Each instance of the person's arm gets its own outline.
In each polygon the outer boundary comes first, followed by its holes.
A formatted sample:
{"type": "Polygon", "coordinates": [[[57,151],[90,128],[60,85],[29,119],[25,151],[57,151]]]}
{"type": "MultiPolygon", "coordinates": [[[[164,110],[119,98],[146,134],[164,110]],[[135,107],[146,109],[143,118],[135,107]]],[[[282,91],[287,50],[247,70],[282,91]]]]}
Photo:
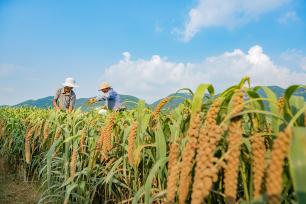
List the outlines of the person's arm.
{"type": "Polygon", "coordinates": [[[76,99],[76,95],[72,95],[71,99],[70,100],[68,111],[69,113],[73,111],[74,109],[76,99]]]}
{"type": "Polygon", "coordinates": [[[97,96],[94,98],[96,101],[102,101],[107,100],[107,94],[101,94],[97,96]]]}
{"type": "Polygon", "coordinates": [[[69,106],[68,111],[67,109],[68,113],[71,113],[72,112],[74,108],[71,106],[69,106]]]}
{"type": "Polygon", "coordinates": [[[115,91],[111,90],[107,93],[105,94],[104,95],[105,100],[108,99],[115,99],[117,95],[117,93],[115,91]]]}
{"type": "Polygon", "coordinates": [[[53,105],[56,111],[59,111],[60,109],[60,108],[57,104],[57,100],[55,98],[53,101],[53,105]]]}
{"type": "Polygon", "coordinates": [[[96,103],[98,101],[104,100],[99,96],[97,96],[92,98],[91,98],[87,101],[91,104],[96,103]]]}
{"type": "Polygon", "coordinates": [[[98,101],[104,101],[109,99],[113,99],[116,98],[116,93],[114,91],[110,91],[107,93],[102,93],[102,94],[97,96],[93,98],[90,98],[89,101],[90,103],[94,103],[98,101]]]}
{"type": "Polygon", "coordinates": [[[54,97],[53,101],[53,105],[56,111],[59,111],[60,109],[60,108],[57,103],[58,99],[60,95],[60,91],[57,91],[54,97]]]}

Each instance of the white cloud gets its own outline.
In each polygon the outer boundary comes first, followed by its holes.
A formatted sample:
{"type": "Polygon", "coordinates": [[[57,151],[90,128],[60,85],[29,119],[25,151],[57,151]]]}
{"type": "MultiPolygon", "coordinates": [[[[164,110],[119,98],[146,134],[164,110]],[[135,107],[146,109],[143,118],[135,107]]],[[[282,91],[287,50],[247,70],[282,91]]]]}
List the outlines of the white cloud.
{"type": "Polygon", "coordinates": [[[159,33],[163,32],[164,29],[158,24],[156,24],[155,27],[155,32],[158,33],[159,33]]]}
{"type": "Polygon", "coordinates": [[[294,22],[299,20],[299,18],[295,11],[288,11],[288,12],[284,14],[278,18],[278,22],[282,24],[286,24],[290,22],[294,22]]]}
{"type": "Polygon", "coordinates": [[[219,26],[223,27],[232,28],[249,22],[258,19],[261,15],[265,13],[273,10],[289,2],[291,0],[258,0],[254,1],[240,0],[198,0],[198,4],[193,8],[189,12],[189,16],[184,28],[180,33],[184,41],[188,41],[192,39],[201,29],[214,26],[219,26]]]}
{"type": "Polygon", "coordinates": [[[178,88],[182,86],[186,86],[196,78],[196,82],[202,79],[201,75],[195,76],[194,74],[196,71],[194,65],[181,63],[169,62],[168,60],[157,55],[152,56],[152,58],[148,60],[140,59],[133,61],[130,57],[130,53],[124,52],[124,59],[106,69],[105,73],[103,74],[103,78],[107,81],[111,82],[115,88],[118,88],[121,92],[125,93],[134,94],[132,95],[143,97],[151,101],[163,95],[173,92],[178,88]]]}
{"type": "Polygon", "coordinates": [[[293,71],[287,67],[276,65],[263,50],[261,46],[255,45],[249,49],[246,53],[239,49],[216,56],[207,57],[200,63],[192,63],[172,62],[165,58],[155,55],[148,60],[142,59],[132,60],[129,52],[125,52],[123,59],[107,68],[103,75],[103,79],[110,82],[116,90],[122,93],[131,94],[145,99],[150,102],[174,92],[180,88],[186,87],[194,89],[201,83],[212,83],[218,92],[223,90],[230,86],[239,82],[242,77],[246,76],[250,76],[252,81],[252,85],[277,85],[285,87],[295,83],[306,83],[306,72],[301,70],[299,71],[293,71]]]}

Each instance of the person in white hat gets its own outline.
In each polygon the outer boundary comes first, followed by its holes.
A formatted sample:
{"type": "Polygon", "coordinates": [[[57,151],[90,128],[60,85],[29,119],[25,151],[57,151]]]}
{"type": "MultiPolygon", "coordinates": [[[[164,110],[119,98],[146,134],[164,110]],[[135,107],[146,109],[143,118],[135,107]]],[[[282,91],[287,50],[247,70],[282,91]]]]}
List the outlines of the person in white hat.
{"type": "Polygon", "coordinates": [[[118,93],[111,87],[109,83],[105,82],[104,82],[100,85],[100,89],[97,91],[101,91],[101,95],[99,95],[93,98],[89,99],[89,103],[94,103],[98,101],[105,101],[106,104],[105,104],[109,110],[118,111],[124,110],[123,109],[120,97],[118,93]]]}
{"type": "Polygon", "coordinates": [[[74,108],[76,100],[76,95],[73,90],[73,88],[76,88],[80,86],[76,85],[74,78],[68,77],[62,85],[63,85],[63,87],[57,90],[55,96],[54,95],[53,105],[54,107],[57,111],[62,110],[67,110],[68,112],[72,112],[74,108]]]}

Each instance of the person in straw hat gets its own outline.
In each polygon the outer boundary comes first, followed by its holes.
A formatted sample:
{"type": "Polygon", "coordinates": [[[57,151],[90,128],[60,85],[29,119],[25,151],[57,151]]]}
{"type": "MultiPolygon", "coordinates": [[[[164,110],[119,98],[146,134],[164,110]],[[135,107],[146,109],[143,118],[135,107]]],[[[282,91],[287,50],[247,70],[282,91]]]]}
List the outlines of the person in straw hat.
{"type": "Polygon", "coordinates": [[[94,103],[98,101],[105,101],[105,104],[109,110],[118,111],[120,111],[124,109],[121,103],[121,100],[119,94],[111,87],[109,83],[105,82],[104,82],[100,85],[100,89],[97,91],[101,91],[101,95],[99,95],[93,98],[89,99],[89,103],[94,103]]]}
{"type": "Polygon", "coordinates": [[[65,110],[69,112],[72,112],[74,108],[76,100],[76,95],[73,90],[73,88],[76,88],[80,86],[76,85],[74,78],[68,77],[62,85],[63,85],[63,87],[57,90],[55,95],[54,97],[53,104],[54,108],[58,111],[61,110],[65,110]]]}

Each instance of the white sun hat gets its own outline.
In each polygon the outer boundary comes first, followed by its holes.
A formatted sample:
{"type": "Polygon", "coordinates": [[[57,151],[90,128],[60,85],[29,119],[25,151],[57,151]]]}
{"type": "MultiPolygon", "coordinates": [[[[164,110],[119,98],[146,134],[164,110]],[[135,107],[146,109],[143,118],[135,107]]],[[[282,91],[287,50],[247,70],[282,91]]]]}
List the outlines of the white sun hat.
{"type": "Polygon", "coordinates": [[[104,82],[100,85],[100,89],[98,90],[107,89],[105,88],[110,88],[111,87],[109,83],[108,82],[104,82]]]}
{"type": "Polygon", "coordinates": [[[76,88],[80,86],[76,85],[74,78],[69,77],[65,79],[65,82],[61,85],[74,88],[76,88]]]}
{"type": "Polygon", "coordinates": [[[98,114],[102,115],[106,115],[107,114],[107,110],[105,109],[100,109],[98,112],[98,114]]]}

